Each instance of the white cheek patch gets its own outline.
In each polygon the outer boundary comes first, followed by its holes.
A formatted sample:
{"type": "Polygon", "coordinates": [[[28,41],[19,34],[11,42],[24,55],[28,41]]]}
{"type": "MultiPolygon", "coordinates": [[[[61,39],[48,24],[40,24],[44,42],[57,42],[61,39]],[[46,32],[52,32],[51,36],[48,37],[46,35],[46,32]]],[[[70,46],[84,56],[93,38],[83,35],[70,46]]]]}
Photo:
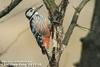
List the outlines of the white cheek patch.
{"type": "Polygon", "coordinates": [[[35,12],[36,15],[38,15],[38,12],[35,12]]]}
{"type": "Polygon", "coordinates": [[[27,16],[30,17],[31,17],[32,13],[33,12],[27,12],[27,16]]]}

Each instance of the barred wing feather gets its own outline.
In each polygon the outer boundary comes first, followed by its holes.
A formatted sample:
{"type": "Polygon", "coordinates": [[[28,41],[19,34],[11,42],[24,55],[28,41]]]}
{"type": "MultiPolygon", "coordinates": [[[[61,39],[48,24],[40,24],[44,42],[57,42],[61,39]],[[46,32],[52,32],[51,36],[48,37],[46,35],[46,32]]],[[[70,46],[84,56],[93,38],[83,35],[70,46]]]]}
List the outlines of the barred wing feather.
{"type": "Polygon", "coordinates": [[[44,35],[49,33],[49,31],[48,24],[46,20],[43,16],[39,15],[34,15],[34,20],[33,18],[34,25],[36,29],[36,31],[44,35]]]}

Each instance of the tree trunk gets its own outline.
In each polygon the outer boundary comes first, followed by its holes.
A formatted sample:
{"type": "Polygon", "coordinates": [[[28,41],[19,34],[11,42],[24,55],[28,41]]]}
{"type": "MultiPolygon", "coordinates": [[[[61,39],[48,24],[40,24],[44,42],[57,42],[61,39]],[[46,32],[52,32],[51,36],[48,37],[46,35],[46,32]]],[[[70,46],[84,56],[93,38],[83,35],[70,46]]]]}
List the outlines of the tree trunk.
{"type": "Polygon", "coordinates": [[[79,67],[100,67],[100,0],[95,0],[96,2],[95,3],[95,7],[93,16],[91,24],[91,29],[87,36],[81,39],[82,45],[82,49],[80,63],[76,66],[79,67]]]}

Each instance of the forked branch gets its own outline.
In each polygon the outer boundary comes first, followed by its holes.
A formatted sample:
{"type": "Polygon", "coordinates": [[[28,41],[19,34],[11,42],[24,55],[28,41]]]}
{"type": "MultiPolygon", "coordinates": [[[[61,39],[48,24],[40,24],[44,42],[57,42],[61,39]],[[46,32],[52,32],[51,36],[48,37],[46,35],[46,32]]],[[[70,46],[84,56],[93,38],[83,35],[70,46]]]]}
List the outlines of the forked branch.
{"type": "Polygon", "coordinates": [[[77,21],[79,17],[81,11],[88,2],[89,1],[91,0],[83,0],[79,5],[76,9],[75,7],[75,11],[70,25],[66,33],[65,32],[65,36],[64,39],[62,43],[66,46],[67,46],[70,38],[73,32],[76,25],[77,25],[77,21]]]}
{"type": "Polygon", "coordinates": [[[52,29],[51,29],[54,42],[58,42],[54,44],[60,45],[59,46],[58,45],[56,49],[56,47],[53,47],[52,54],[52,55],[49,61],[50,67],[59,67],[59,62],[61,54],[61,52],[60,54],[62,40],[63,36],[62,37],[63,33],[62,35],[63,31],[63,29],[62,25],[64,16],[66,11],[66,8],[68,4],[68,0],[62,0],[60,4],[61,5],[56,5],[55,0],[43,0],[43,1],[45,5],[48,10],[49,14],[49,18],[51,22],[52,27],[51,25],[52,29]],[[58,47],[59,50],[56,50],[58,47]],[[57,51],[57,55],[56,52],[56,51],[57,51]]]}
{"type": "Polygon", "coordinates": [[[57,7],[56,2],[55,4],[55,0],[43,0],[44,4],[45,4],[47,9],[48,9],[50,16],[52,16],[57,7]]]}

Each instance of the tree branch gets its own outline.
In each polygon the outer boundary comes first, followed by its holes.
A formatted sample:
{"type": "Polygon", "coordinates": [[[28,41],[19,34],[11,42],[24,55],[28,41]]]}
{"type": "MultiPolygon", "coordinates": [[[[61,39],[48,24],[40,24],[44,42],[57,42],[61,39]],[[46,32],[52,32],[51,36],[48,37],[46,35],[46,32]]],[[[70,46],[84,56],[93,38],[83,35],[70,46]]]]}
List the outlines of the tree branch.
{"type": "Polygon", "coordinates": [[[65,17],[66,8],[68,4],[68,0],[62,0],[59,6],[57,4],[56,6],[55,0],[43,0],[43,1],[45,5],[48,10],[49,14],[49,19],[51,22],[52,27],[51,25],[52,29],[51,28],[52,34],[53,38],[52,36],[53,42],[53,46],[52,55],[49,61],[50,67],[59,67],[59,62],[61,55],[62,54],[60,50],[61,50],[62,43],[61,45],[62,42],[63,34],[62,35],[63,31],[63,26],[62,26],[64,15],[65,17]]]}
{"type": "Polygon", "coordinates": [[[69,2],[67,1],[69,0],[62,0],[59,6],[59,10],[61,13],[63,17],[61,18],[64,18],[65,14],[66,8],[69,2]]]}
{"type": "Polygon", "coordinates": [[[76,25],[77,25],[77,21],[81,11],[87,3],[87,2],[91,0],[83,0],[79,5],[76,9],[75,7],[75,12],[72,19],[71,23],[66,33],[65,32],[65,36],[62,43],[66,46],[67,46],[70,38],[76,25]]]}
{"type": "Polygon", "coordinates": [[[5,9],[0,12],[0,18],[4,17],[6,15],[16,7],[22,0],[15,0],[11,2],[5,9]]]}
{"type": "Polygon", "coordinates": [[[44,4],[45,4],[47,9],[48,9],[50,17],[51,16],[52,16],[57,7],[56,2],[55,4],[55,0],[43,0],[44,4]]]}

